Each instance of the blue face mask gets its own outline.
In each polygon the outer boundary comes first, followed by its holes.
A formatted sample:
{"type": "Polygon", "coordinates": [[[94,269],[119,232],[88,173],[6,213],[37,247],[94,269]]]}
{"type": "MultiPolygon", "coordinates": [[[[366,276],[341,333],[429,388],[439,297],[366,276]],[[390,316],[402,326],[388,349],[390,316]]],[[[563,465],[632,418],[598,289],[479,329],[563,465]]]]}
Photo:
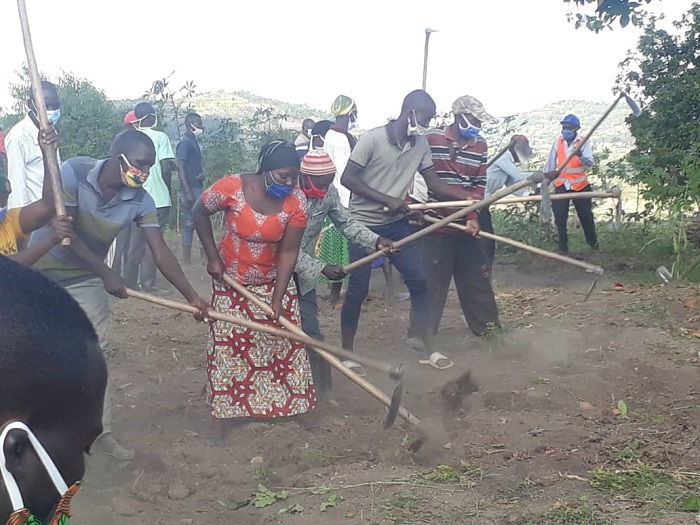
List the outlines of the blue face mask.
{"type": "Polygon", "coordinates": [[[59,120],[61,115],[61,113],[60,109],[56,109],[58,110],[47,110],[47,117],[50,122],[53,126],[55,126],[59,120]]]}
{"type": "Polygon", "coordinates": [[[459,126],[460,135],[462,138],[467,139],[472,139],[477,137],[479,133],[479,129],[475,127],[472,126],[464,128],[466,127],[459,126]]]}
{"type": "Polygon", "coordinates": [[[292,193],[294,189],[294,186],[285,184],[282,184],[275,181],[271,173],[268,173],[264,178],[266,192],[271,196],[278,199],[284,198],[292,193]],[[268,182],[268,175],[271,181],[272,182],[268,182]]]}
{"type": "Polygon", "coordinates": [[[565,129],[563,130],[562,131],[562,136],[565,140],[569,142],[573,141],[576,135],[576,131],[570,130],[565,129]]]}
{"type": "Polygon", "coordinates": [[[2,222],[5,218],[8,212],[8,207],[6,206],[1,208],[0,209],[0,222],[2,222]]]}

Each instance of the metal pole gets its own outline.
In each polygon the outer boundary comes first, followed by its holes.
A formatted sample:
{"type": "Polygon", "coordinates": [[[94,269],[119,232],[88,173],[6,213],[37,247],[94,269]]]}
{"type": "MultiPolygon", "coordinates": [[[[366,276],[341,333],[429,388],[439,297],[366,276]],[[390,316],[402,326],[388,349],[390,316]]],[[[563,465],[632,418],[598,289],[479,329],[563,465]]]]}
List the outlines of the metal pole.
{"type": "Polygon", "coordinates": [[[431,33],[430,29],[426,29],[425,32],[424,57],[423,71],[422,88],[424,91],[426,90],[427,80],[428,52],[429,54],[429,41],[431,33]]]}

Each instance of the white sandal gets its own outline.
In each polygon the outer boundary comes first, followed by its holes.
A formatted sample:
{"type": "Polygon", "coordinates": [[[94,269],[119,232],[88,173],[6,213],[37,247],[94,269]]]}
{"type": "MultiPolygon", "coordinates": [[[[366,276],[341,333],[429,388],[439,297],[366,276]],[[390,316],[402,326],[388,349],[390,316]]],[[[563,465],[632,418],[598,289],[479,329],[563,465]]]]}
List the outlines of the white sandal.
{"type": "Polygon", "coordinates": [[[454,364],[453,361],[441,353],[436,351],[430,355],[428,360],[420,360],[418,364],[428,365],[433,367],[439,370],[443,370],[451,368],[454,364]]]}

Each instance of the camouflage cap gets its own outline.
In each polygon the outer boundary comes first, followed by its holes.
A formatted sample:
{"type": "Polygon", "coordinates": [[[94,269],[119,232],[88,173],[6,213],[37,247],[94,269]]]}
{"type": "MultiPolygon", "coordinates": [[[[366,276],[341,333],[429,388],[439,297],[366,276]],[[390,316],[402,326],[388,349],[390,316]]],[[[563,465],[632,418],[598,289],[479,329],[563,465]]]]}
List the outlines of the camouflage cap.
{"type": "Polygon", "coordinates": [[[482,103],[474,97],[466,95],[459,98],[452,104],[452,111],[454,115],[471,114],[483,123],[494,121],[497,119],[485,111],[482,103]]]}

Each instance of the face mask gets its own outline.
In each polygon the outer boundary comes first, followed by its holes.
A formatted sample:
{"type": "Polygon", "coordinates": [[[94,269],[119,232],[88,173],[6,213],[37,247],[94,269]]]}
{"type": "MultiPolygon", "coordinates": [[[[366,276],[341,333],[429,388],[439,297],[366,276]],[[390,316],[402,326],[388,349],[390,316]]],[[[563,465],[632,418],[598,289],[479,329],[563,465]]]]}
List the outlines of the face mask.
{"type": "Polygon", "coordinates": [[[197,137],[202,135],[204,131],[203,129],[192,126],[192,133],[197,137]]]}
{"type": "Polygon", "coordinates": [[[265,187],[267,194],[275,198],[284,198],[292,193],[294,189],[294,186],[285,184],[282,184],[275,181],[270,171],[264,178],[265,187]],[[270,181],[267,180],[269,175],[270,181]]]}
{"type": "Polygon", "coordinates": [[[415,124],[411,126],[411,121],[410,116],[408,121],[407,134],[409,137],[424,134],[427,132],[428,128],[419,124],[416,117],[415,110],[412,110],[414,120],[415,124]]]}
{"type": "Polygon", "coordinates": [[[355,117],[350,117],[348,123],[348,131],[352,131],[352,130],[356,129],[357,125],[357,118],[355,117]]]}
{"type": "Polygon", "coordinates": [[[565,140],[569,142],[573,141],[576,135],[576,131],[570,130],[565,129],[563,130],[562,131],[562,135],[565,140]]]}
{"type": "Polygon", "coordinates": [[[309,199],[323,199],[327,194],[328,190],[321,189],[316,186],[313,182],[312,177],[305,175],[306,183],[301,189],[309,199]]]}
{"type": "Polygon", "coordinates": [[[0,222],[2,222],[5,218],[8,212],[8,206],[6,206],[1,208],[0,209],[0,222]]]}
{"type": "Polygon", "coordinates": [[[122,154],[121,158],[127,165],[127,169],[122,171],[121,175],[122,183],[126,186],[132,188],[141,188],[148,178],[149,174],[131,165],[126,156],[122,154]]]}
{"type": "Polygon", "coordinates": [[[459,125],[460,136],[465,139],[473,139],[477,137],[479,133],[479,129],[472,126],[466,128],[461,125],[459,125]]]}
{"type": "Polygon", "coordinates": [[[4,452],[6,439],[9,432],[13,430],[20,430],[26,433],[32,447],[61,497],[53,515],[45,525],[68,525],[70,514],[70,506],[72,498],[77,492],[80,486],[80,481],[77,481],[69,488],[49,455],[31,430],[23,422],[12,422],[7,425],[0,436],[0,471],[12,505],[13,512],[8,519],[7,525],[41,525],[40,521],[26,508],[18,485],[14,477],[6,468],[6,460],[4,452]]]}
{"type": "Polygon", "coordinates": [[[462,117],[458,122],[459,131],[462,138],[467,139],[473,139],[477,137],[481,129],[472,124],[466,117],[462,117]]]}
{"type": "Polygon", "coordinates": [[[60,109],[56,109],[58,110],[47,110],[47,117],[52,126],[55,126],[59,120],[61,115],[60,109]]]}
{"type": "Polygon", "coordinates": [[[153,114],[148,114],[143,117],[142,118],[137,120],[134,124],[135,128],[139,130],[151,129],[157,125],[157,115],[153,114]],[[154,123],[150,126],[142,126],[141,123],[144,120],[148,119],[150,117],[154,117],[154,123]]]}

